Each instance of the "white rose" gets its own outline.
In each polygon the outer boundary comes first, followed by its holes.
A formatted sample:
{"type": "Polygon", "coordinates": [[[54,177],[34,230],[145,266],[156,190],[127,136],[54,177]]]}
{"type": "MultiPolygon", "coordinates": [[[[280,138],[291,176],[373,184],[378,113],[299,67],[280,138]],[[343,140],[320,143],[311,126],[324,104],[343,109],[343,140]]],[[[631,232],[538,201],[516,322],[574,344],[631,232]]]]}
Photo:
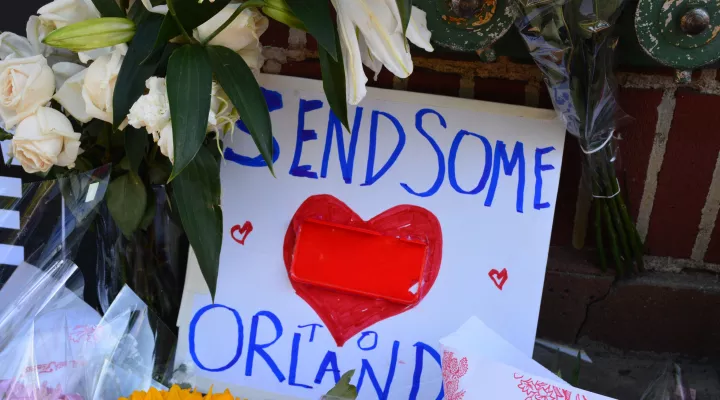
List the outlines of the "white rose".
{"type": "Polygon", "coordinates": [[[160,149],[160,152],[167,157],[174,165],[174,156],[173,135],[172,124],[168,124],[159,132],[159,139],[157,143],[160,149]]]}
{"type": "Polygon", "coordinates": [[[49,102],[55,90],[55,82],[52,70],[47,64],[46,59],[40,55],[30,57],[20,58],[10,58],[0,62],[0,116],[4,121],[6,129],[10,129],[27,116],[32,114],[40,107],[49,102]]]}
{"type": "Polygon", "coordinates": [[[160,132],[166,125],[170,124],[170,111],[165,78],[151,77],[146,80],[147,94],[141,96],[132,106],[127,117],[129,124],[136,128],[140,128],[145,127],[150,135],[152,134],[155,142],[158,141],[160,132]]]}
{"type": "Polygon", "coordinates": [[[55,77],[57,91],[53,97],[56,101],[62,105],[65,111],[71,115],[77,120],[84,123],[88,122],[93,118],[87,113],[85,101],[82,95],[82,90],[87,68],[77,64],[65,62],[59,62],[52,66],[55,77]]]}
{"type": "Polygon", "coordinates": [[[26,172],[30,173],[41,172],[47,172],[53,165],[73,167],[80,149],[80,133],[76,133],[67,117],[57,110],[47,107],[42,107],[33,115],[27,117],[18,125],[11,143],[11,151],[13,155],[21,164],[26,172]]]}
{"type": "MultiPolygon", "coordinates": [[[[234,19],[232,23],[211,40],[208,44],[224,46],[240,54],[249,66],[255,70],[258,70],[262,64],[261,58],[259,37],[268,29],[268,19],[259,12],[251,8],[244,10],[234,19]]],[[[208,37],[226,21],[240,5],[239,3],[230,3],[217,14],[194,30],[194,37],[201,41],[208,37]]]]}
{"type": "Polygon", "coordinates": [[[124,57],[120,51],[116,50],[112,54],[101,56],[90,65],[85,71],[85,75],[82,90],[82,96],[85,102],[86,111],[89,116],[111,123],[113,122],[113,94],[119,71],[124,57]]]}
{"type": "MultiPolygon", "coordinates": [[[[129,124],[136,128],[146,128],[160,148],[161,153],[165,155],[174,163],[173,133],[166,82],[165,78],[151,77],[146,82],[148,93],[141,96],[132,106],[127,117],[129,124]]],[[[211,104],[208,119],[207,132],[215,131],[220,136],[232,131],[234,124],[239,117],[225,93],[217,83],[213,81],[211,92],[211,104]]]]}
{"type": "Polygon", "coordinates": [[[100,18],[101,16],[91,0],[55,0],[40,8],[37,12],[41,22],[53,30],[64,27],[71,24],[95,18],[100,18]]]}

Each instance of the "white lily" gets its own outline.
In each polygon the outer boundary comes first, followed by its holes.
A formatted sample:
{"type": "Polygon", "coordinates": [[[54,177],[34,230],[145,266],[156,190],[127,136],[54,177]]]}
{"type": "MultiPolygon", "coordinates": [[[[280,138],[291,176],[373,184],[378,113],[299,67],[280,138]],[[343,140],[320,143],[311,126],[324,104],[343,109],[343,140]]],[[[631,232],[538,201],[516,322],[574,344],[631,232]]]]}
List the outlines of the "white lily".
{"type": "MultiPolygon", "coordinates": [[[[359,103],[366,94],[365,84],[367,80],[362,67],[363,63],[374,71],[376,79],[383,66],[399,78],[406,78],[412,73],[413,65],[405,37],[403,37],[400,15],[395,0],[331,0],[338,14],[338,26],[342,53],[345,65],[347,102],[354,105],[359,103]]],[[[406,36],[411,42],[428,51],[434,51],[429,42],[431,33],[427,30],[425,12],[413,6],[406,36]]]]}
{"type": "Polygon", "coordinates": [[[165,15],[168,13],[169,9],[167,5],[163,5],[153,6],[150,0],[141,0],[142,3],[147,10],[154,13],[165,15]]]}

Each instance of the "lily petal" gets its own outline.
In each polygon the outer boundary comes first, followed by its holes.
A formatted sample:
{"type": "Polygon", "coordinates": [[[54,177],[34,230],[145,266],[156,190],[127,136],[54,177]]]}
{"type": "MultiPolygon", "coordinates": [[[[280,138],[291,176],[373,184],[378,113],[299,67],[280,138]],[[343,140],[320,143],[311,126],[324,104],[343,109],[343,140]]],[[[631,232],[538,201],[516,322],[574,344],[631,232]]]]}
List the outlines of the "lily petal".
{"type": "Polygon", "coordinates": [[[36,54],[41,54],[47,57],[52,53],[52,49],[41,42],[50,30],[47,26],[43,25],[38,16],[34,15],[29,17],[26,26],[26,36],[36,54]]]}
{"type": "Polygon", "coordinates": [[[383,65],[381,61],[373,56],[364,39],[362,35],[358,35],[358,42],[360,50],[361,55],[362,63],[370,69],[375,73],[373,79],[377,80],[378,76],[382,69],[383,65]]]}
{"type": "Polygon", "coordinates": [[[363,68],[362,59],[358,42],[358,36],[354,25],[347,15],[342,13],[338,12],[338,26],[341,49],[344,62],[346,85],[346,98],[348,103],[352,105],[356,105],[366,96],[366,90],[365,85],[367,81],[363,68]]]}
{"type": "Polygon", "coordinates": [[[350,20],[361,32],[373,56],[382,62],[385,67],[398,77],[405,78],[413,72],[412,60],[405,40],[400,29],[398,30],[399,22],[388,7],[386,0],[334,0],[338,14],[350,20]]]}
{"type": "Polygon", "coordinates": [[[84,70],[86,67],[75,63],[69,62],[58,62],[53,65],[52,69],[54,73],[55,80],[55,84],[56,88],[61,88],[66,80],[84,70]]]}
{"type": "Polygon", "coordinates": [[[397,0],[385,0],[385,3],[388,8],[395,19],[397,27],[395,28],[396,32],[401,32],[402,30],[402,21],[400,15],[399,9],[397,5],[397,0]]]}
{"type": "Polygon", "coordinates": [[[8,32],[0,33],[0,59],[4,59],[9,57],[18,58],[30,57],[31,56],[36,55],[32,45],[29,40],[14,33],[8,32]]]}
{"type": "Polygon", "coordinates": [[[168,13],[169,9],[167,5],[163,5],[153,6],[150,1],[151,0],[141,0],[146,9],[151,12],[164,15],[168,13]]]}
{"type": "Polygon", "coordinates": [[[420,47],[429,52],[433,52],[434,49],[430,42],[431,34],[427,27],[427,22],[426,13],[422,10],[414,6],[411,8],[411,15],[406,34],[408,40],[417,46],[420,47]]]}

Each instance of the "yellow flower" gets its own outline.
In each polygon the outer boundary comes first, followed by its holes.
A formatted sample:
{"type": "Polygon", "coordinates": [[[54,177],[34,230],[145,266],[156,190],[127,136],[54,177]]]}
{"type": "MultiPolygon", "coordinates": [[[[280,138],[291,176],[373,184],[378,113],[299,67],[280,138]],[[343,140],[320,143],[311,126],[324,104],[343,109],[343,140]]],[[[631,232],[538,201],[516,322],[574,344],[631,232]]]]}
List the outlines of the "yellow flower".
{"type": "Polygon", "coordinates": [[[222,394],[212,394],[212,386],[207,394],[203,397],[201,393],[195,390],[191,391],[190,389],[181,389],[178,385],[173,385],[169,391],[159,391],[154,388],[150,388],[147,392],[141,391],[136,391],[131,394],[129,398],[121,398],[118,400],[248,400],[234,397],[229,390],[226,389],[222,394]]]}

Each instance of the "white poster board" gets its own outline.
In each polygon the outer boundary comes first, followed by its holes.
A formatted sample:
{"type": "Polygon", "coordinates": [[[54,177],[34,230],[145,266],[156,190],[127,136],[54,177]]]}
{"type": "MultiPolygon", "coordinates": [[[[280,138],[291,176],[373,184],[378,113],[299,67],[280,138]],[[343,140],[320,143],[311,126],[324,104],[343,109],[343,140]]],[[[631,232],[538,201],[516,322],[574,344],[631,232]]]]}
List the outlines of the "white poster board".
{"type": "Polygon", "coordinates": [[[234,388],[239,396],[255,398],[250,388],[294,398],[320,398],[343,372],[354,368],[361,399],[437,399],[441,389],[439,340],[475,315],[528,356],[532,354],[559,178],[565,130],[552,111],[373,88],[358,108],[350,107],[348,120],[354,133],[336,132],[320,81],[265,75],[260,80],[269,100],[276,145],[275,177],[265,168],[249,135],[237,129],[222,166],[224,235],[215,305],[203,291],[196,265],[189,267],[181,314],[178,360],[194,364],[200,390],[234,388]],[[371,307],[361,301],[345,315],[332,314],[333,304],[324,303],[325,311],[319,313],[299,296],[291,283],[283,256],[290,221],[303,203],[317,195],[330,195],[346,205],[341,214],[350,211],[366,221],[398,205],[427,210],[438,221],[442,255],[433,281],[424,286],[425,296],[414,307],[357,330],[351,325],[371,307]],[[341,324],[348,339],[340,348],[328,329],[341,324]]]}

